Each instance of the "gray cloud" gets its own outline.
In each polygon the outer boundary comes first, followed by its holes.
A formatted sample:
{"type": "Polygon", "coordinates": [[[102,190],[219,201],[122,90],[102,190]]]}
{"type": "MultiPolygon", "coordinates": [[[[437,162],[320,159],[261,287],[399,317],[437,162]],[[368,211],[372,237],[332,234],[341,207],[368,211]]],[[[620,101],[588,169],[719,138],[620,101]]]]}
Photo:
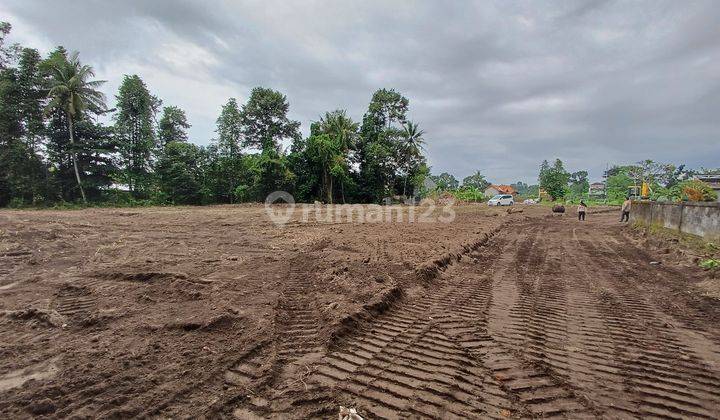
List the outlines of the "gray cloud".
{"type": "Polygon", "coordinates": [[[540,160],[561,157],[571,170],[587,169],[597,179],[608,163],[628,163],[647,158],[693,166],[720,167],[720,122],[720,4],[714,1],[678,2],[674,1],[494,2],[299,2],[265,1],[231,2],[150,1],[115,2],[95,1],[57,2],[34,0],[5,0],[0,12],[15,25],[15,40],[47,50],[57,43],[81,52],[82,59],[96,67],[99,77],[109,80],[106,90],[112,99],[123,73],[138,73],[164,102],[185,108],[193,125],[191,138],[202,145],[211,139],[219,107],[230,95],[245,100],[252,86],[263,85],[282,90],[290,99],[292,116],[302,122],[305,129],[324,112],[341,107],[360,120],[374,89],[394,87],[411,100],[411,117],[426,130],[430,162],[435,172],[449,171],[461,178],[478,168],[497,182],[534,181],[540,160]]]}

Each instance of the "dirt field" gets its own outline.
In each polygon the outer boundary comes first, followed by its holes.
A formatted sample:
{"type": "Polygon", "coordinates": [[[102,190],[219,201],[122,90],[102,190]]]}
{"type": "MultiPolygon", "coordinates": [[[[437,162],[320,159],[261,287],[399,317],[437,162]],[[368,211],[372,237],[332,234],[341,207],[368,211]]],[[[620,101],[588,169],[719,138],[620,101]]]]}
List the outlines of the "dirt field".
{"type": "Polygon", "coordinates": [[[366,418],[501,418],[530,416],[720,418],[720,302],[703,296],[695,287],[708,276],[676,252],[657,252],[617,223],[615,213],[590,214],[584,224],[570,216],[552,217],[546,207],[518,207],[515,213],[478,206],[456,207],[453,223],[352,223],[345,221],[303,223],[297,215],[284,228],[272,224],[262,207],[219,207],[0,212],[0,417],[149,417],[336,418],[339,404],[354,407],[366,418]]]}

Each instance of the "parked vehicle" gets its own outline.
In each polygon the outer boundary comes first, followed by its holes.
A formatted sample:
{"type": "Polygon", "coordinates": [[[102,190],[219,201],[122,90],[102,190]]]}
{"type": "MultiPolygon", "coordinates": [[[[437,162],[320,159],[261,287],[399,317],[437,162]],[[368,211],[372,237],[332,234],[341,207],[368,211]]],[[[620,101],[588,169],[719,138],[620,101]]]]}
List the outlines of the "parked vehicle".
{"type": "Polygon", "coordinates": [[[514,200],[512,195],[506,195],[502,194],[504,195],[497,195],[491,198],[488,202],[488,206],[510,206],[514,204],[514,200]]]}

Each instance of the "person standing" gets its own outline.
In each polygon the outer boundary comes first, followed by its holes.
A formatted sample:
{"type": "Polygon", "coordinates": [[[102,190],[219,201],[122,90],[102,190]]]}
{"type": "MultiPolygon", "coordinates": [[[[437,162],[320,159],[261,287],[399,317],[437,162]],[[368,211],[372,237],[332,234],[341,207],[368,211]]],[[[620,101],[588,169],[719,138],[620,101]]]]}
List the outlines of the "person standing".
{"type": "Polygon", "coordinates": [[[578,214],[578,220],[580,221],[584,221],[587,209],[587,205],[581,200],[579,205],[578,206],[577,210],[578,214]]]}
{"type": "Polygon", "coordinates": [[[621,214],[621,218],[620,222],[627,222],[629,221],[629,217],[631,206],[631,201],[629,197],[623,202],[621,209],[622,213],[621,214]]]}

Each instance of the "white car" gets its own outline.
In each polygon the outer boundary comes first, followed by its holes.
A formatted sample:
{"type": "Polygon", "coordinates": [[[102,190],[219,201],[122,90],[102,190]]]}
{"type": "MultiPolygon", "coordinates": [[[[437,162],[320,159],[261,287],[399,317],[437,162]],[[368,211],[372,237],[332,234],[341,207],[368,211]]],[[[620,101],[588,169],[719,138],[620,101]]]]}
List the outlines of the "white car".
{"type": "Polygon", "coordinates": [[[512,196],[513,195],[497,195],[493,197],[488,201],[488,206],[510,206],[514,204],[514,200],[512,196]]]}

